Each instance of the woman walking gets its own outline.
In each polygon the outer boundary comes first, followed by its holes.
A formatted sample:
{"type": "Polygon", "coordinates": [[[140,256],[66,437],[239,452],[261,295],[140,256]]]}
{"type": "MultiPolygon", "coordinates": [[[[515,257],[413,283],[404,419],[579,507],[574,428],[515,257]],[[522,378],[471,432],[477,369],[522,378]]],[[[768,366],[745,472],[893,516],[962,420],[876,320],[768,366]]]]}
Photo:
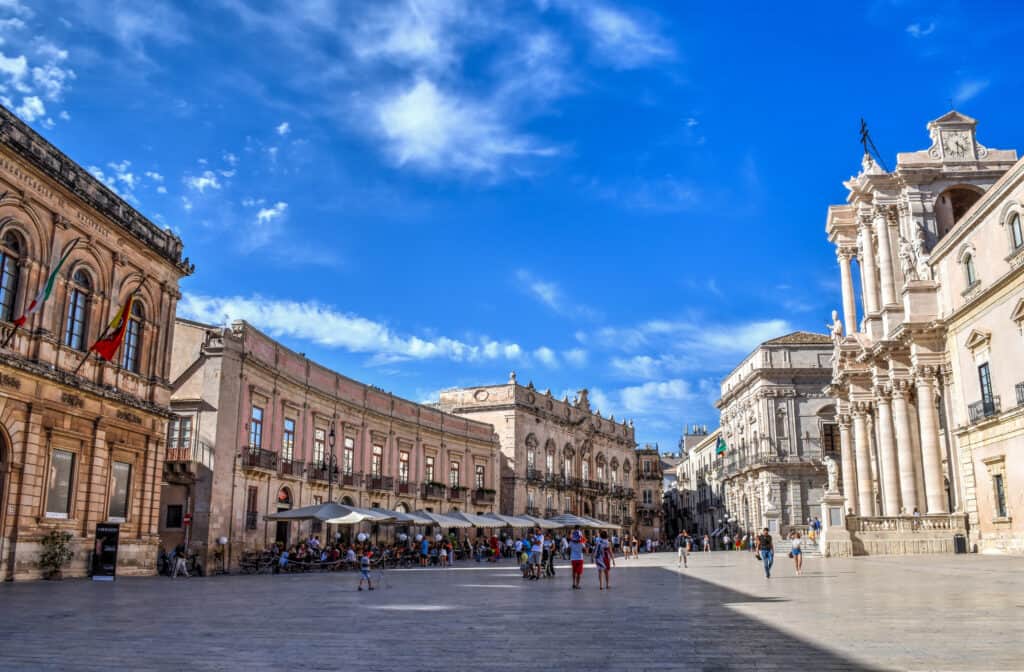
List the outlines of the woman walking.
{"type": "Polygon", "coordinates": [[[599,580],[599,590],[607,588],[610,589],[610,567],[614,565],[614,559],[610,549],[607,532],[603,529],[595,540],[593,557],[599,580]]]}
{"type": "Polygon", "coordinates": [[[801,547],[802,543],[800,532],[794,532],[794,536],[791,541],[792,546],[789,555],[794,560],[795,570],[798,576],[802,574],[802,551],[801,547]]]}

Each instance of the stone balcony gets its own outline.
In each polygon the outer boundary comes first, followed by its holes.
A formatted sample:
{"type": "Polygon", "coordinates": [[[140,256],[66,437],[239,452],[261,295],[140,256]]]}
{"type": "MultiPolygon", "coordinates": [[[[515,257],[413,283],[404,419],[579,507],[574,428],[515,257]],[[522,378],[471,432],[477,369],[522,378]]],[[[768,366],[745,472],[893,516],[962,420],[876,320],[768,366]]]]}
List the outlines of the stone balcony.
{"type": "Polygon", "coordinates": [[[445,494],[446,488],[443,484],[431,482],[423,483],[421,495],[425,499],[430,499],[439,500],[444,498],[445,494]]]}
{"type": "Polygon", "coordinates": [[[394,477],[378,475],[372,475],[365,480],[365,486],[367,490],[378,491],[392,491],[394,488],[394,477]]]}
{"type": "Polygon", "coordinates": [[[193,483],[199,476],[202,470],[206,469],[212,472],[215,464],[215,453],[213,447],[202,441],[195,441],[189,446],[172,448],[168,448],[163,470],[165,481],[177,483],[193,483]]]}
{"type": "Polygon", "coordinates": [[[496,492],[490,489],[478,488],[473,491],[472,499],[474,503],[481,504],[493,504],[496,499],[496,492]]]}
{"type": "Polygon", "coordinates": [[[278,463],[278,455],[274,452],[255,447],[243,446],[241,450],[241,465],[244,470],[252,470],[270,472],[276,472],[278,463]]]}
{"type": "Polygon", "coordinates": [[[997,395],[986,399],[970,404],[968,408],[970,423],[974,424],[998,415],[1001,411],[1001,398],[997,395]]]}

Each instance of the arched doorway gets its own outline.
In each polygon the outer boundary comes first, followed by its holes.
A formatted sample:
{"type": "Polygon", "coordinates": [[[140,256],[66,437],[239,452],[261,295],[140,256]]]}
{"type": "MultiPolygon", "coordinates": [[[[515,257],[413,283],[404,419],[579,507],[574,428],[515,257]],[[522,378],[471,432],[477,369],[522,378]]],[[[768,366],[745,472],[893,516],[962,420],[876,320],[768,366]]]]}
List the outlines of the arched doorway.
{"type": "Polygon", "coordinates": [[[410,512],[408,506],[404,503],[400,503],[396,506],[395,511],[398,512],[402,513],[406,513],[410,512]]]}
{"type": "Polygon", "coordinates": [[[351,497],[347,496],[344,496],[341,501],[341,504],[347,506],[354,506],[354,502],[351,497]]]}
{"type": "MultiPolygon", "coordinates": [[[[290,510],[292,507],[292,495],[289,487],[282,487],[279,491],[277,497],[277,511],[278,513],[290,510]]],[[[290,526],[288,521],[277,521],[276,530],[275,541],[287,547],[289,544],[289,536],[290,526]]]]}

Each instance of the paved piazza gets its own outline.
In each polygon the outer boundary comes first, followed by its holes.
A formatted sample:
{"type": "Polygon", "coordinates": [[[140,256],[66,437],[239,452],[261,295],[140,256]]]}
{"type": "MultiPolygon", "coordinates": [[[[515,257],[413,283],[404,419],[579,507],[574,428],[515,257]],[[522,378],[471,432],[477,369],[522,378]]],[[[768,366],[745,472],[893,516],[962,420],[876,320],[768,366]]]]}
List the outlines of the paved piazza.
{"type": "Polygon", "coordinates": [[[242,670],[523,670],[864,670],[889,669],[1024,670],[1024,560],[1018,558],[937,556],[835,560],[809,559],[803,577],[795,577],[785,556],[769,582],[749,553],[720,553],[693,556],[690,570],[677,571],[668,552],[618,564],[610,592],[598,592],[593,567],[586,568],[584,591],[570,591],[566,568],[552,582],[524,582],[509,562],[498,568],[474,564],[448,569],[388,571],[386,589],[357,593],[355,573],[224,577],[172,581],[165,578],[121,579],[114,585],[75,580],[0,585],[0,668],[6,670],[91,669],[242,670]]]}

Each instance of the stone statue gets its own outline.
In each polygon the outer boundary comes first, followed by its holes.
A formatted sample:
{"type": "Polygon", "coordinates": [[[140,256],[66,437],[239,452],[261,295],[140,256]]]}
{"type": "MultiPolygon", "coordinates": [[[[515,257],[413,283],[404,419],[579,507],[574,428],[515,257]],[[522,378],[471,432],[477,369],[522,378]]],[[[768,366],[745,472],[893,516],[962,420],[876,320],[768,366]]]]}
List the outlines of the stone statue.
{"type": "Polygon", "coordinates": [[[919,280],[918,267],[918,257],[913,245],[901,235],[899,246],[899,256],[902,272],[906,281],[919,280]]]}
{"type": "Polygon", "coordinates": [[[760,479],[763,491],[764,499],[764,511],[774,511],[778,508],[775,503],[773,495],[771,476],[766,472],[762,472],[760,479]]]}
{"type": "Polygon", "coordinates": [[[827,470],[828,480],[828,484],[827,493],[838,492],[838,466],[834,459],[830,456],[826,455],[823,459],[823,462],[827,470]]]}
{"type": "Polygon", "coordinates": [[[914,253],[914,257],[916,268],[916,274],[919,280],[932,280],[931,268],[927,263],[925,230],[922,224],[918,223],[915,239],[912,245],[914,253]]]}
{"type": "Polygon", "coordinates": [[[833,310],[831,314],[832,318],[832,322],[828,325],[833,343],[837,344],[841,342],[843,338],[843,325],[839,318],[838,310],[833,310]]]}

